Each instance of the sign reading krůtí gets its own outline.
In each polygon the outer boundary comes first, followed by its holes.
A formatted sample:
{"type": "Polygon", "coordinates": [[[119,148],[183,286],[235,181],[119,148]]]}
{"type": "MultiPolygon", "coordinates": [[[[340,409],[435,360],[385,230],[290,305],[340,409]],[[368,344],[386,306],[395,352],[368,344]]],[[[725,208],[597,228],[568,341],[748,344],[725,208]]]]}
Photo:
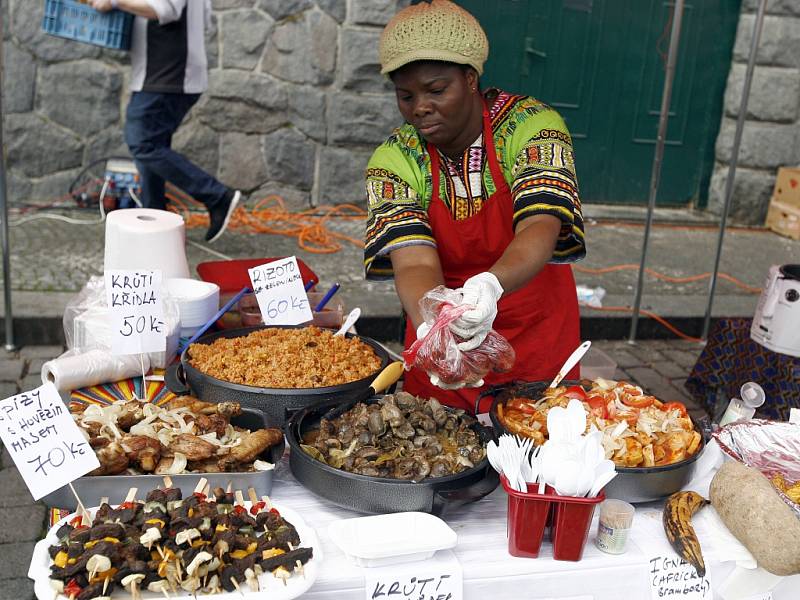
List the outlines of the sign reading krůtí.
{"type": "Polygon", "coordinates": [[[112,341],[112,354],[118,355],[160,352],[166,350],[166,327],[164,322],[162,298],[162,271],[134,270],[107,270],[105,274],[105,284],[107,303],[110,312],[112,341]]]}

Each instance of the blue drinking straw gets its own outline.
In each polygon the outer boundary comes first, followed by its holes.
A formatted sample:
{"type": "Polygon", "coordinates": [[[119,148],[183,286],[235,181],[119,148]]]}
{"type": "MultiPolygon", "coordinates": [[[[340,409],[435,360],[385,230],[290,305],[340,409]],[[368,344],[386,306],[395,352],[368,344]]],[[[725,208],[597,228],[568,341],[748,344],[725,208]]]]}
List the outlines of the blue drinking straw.
{"type": "Polygon", "coordinates": [[[318,304],[314,309],[314,312],[320,312],[330,300],[340,287],[340,285],[337,281],[331,288],[324,296],[318,304]]]}
{"type": "Polygon", "coordinates": [[[252,291],[249,287],[245,287],[239,292],[224,306],[179,349],[178,353],[180,354],[202,335],[219,319],[229,310],[247,293],[252,291]]]}

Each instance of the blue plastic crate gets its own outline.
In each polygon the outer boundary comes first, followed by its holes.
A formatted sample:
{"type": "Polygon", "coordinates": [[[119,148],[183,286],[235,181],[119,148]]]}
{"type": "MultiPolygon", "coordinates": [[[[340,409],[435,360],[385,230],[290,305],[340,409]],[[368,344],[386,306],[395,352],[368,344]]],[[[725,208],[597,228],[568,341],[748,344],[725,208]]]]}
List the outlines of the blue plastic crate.
{"type": "Polygon", "coordinates": [[[72,40],[88,43],[106,48],[124,50],[130,49],[134,16],[116,9],[106,13],[101,13],[84,4],[74,0],[45,0],[45,10],[41,28],[48,34],[72,40]]]}

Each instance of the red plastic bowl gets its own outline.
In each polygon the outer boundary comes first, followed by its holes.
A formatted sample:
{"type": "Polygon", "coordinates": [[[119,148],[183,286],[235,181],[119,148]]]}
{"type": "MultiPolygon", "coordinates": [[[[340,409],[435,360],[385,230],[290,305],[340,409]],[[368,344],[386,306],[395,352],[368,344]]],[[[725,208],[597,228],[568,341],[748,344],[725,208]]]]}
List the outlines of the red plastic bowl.
{"type": "MultiPolygon", "coordinates": [[[[217,284],[220,288],[220,294],[239,292],[243,287],[251,285],[248,269],[275,261],[286,257],[273,257],[269,258],[241,259],[205,262],[198,265],[197,270],[198,274],[202,280],[217,284]]],[[[299,257],[297,261],[305,285],[310,281],[319,282],[318,276],[299,257]]]]}
{"type": "MultiPolygon", "coordinates": [[[[285,257],[271,257],[269,258],[241,259],[205,262],[198,264],[197,269],[198,274],[203,281],[215,283],[220,287],[220,306],[224,305],[244,287],[251,287],[252,284],[248,273],[248,269],[269,263],[285,257]]],[[[219,329],[233,329],[242,327],[243,323],[237,307],[224,315],[215,323],[219,329]]],[[[319,277],[302,260],[297,258],[298,265],[305,285],[310,281],[319,282],[319,277]]]]}

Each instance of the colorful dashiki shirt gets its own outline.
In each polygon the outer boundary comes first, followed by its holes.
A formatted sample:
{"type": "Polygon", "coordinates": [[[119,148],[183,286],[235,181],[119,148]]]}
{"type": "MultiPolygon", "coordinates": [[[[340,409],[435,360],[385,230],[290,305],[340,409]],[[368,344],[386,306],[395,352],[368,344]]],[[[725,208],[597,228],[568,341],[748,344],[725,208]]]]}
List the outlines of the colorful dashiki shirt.
{"type": "MultiPolygon", "coordinates": [[[[514,205],[514,226],[524,218],[539,214],[551,214],[562,220],[562,227],[551,263],[575,262],[585,256],[584,232],[571,138],[561,117],[555,110],[531,97],[513,95],[492,88],[485,92],[490,111],[493,139],[502,171],[511,188],[514,205]]],[[[389,254],[393,250],[404,246],[421,244],[437,247],[426,215],[432,196],[431,161],[424,140],[413,126],[407,123],[395,131],[372,155],[366,173],[368,212],[365,251],[365,270],[368,279],[392,278],[393,274],[389,254]]],[[[439,194],[456,221],[476,215],[495,191],[481,135],[464,153],[462,157],[455,160],[440,153],[442,169],[439,194]]]]}

